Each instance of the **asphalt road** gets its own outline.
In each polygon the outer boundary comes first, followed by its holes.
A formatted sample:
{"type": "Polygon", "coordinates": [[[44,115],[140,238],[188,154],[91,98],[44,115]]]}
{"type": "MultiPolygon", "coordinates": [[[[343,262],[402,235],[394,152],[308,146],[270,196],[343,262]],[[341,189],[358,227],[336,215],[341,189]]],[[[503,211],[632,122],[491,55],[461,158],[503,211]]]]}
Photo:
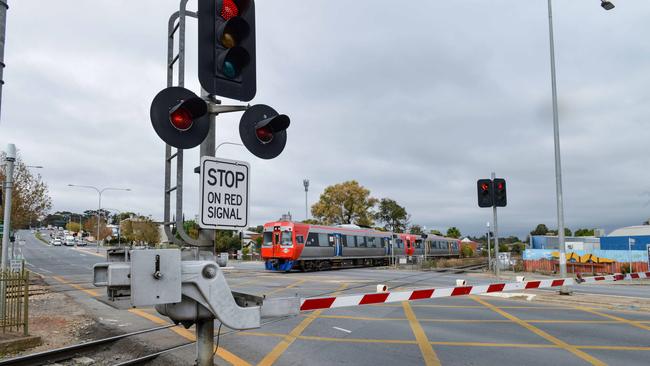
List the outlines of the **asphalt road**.
{"type": "MultiPolygon", "coordinates": [[[[516,301],[484,296],[468,296],[442,299],[307,312],[294,317],[264,320],[260,329],[233,332],[223,327],[215,360],[217,364],[250,365],[484,365],[647,365],[650,354],[650,314],[632,311],[616,311],[585,307],[577,303],[571,306],[551,305],[539,302],[516,301]]],[[[271,273],[264,271],[259,263],[244,263],[224,272],[233,290],[272,297],[305,296],[373,292],[379,282],[394,289],[452,286],[457,278],[465,278],[472,284],[489,283],[491,279],[483,276],[376,269],[356,269],[308,273],[271,273]]],[[[48,247],[27,234],[23,252],[30,267],[47,275],[90,280],[92,265],[104,259],[87,253],[87,249],[77,250],[61,247],[48,247]]],[[[121,323],[158,325],[170,322],[151,308],[115,310],[95,301],[104,294],[101,290],[86,290],[73,293],[84,306],[93,308],[98,317],[109,315],[121,323]]],[[[193,340],[193,329],[175,328],[147,336],[146,340],[156,349],[193,340]]],[[[195,357],[194,345],[190,345],[158,358],[152,365],[192,365],[195,357]]],[[[624,296],[648,292],[645,286],[600,285],[587,287],[585,291],[609,291],[624,296]]]]}

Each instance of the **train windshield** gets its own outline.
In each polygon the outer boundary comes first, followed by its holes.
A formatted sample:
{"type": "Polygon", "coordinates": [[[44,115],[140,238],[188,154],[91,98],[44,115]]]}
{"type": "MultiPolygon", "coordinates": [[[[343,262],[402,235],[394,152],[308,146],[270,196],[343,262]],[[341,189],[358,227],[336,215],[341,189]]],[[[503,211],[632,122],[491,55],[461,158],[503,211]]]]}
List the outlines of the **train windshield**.
{"type": "Polygon", "coordinates": [[[263,245],[266,246],[272,246],[273,242],[272,241],[272,232],[264,232],[263,235],[263,245]]]}
{"type": "Polygon", "coordinates": [[[288,231],[284,231],[282,232],[281,245],[292,245],[292,232],[288,231]]]}

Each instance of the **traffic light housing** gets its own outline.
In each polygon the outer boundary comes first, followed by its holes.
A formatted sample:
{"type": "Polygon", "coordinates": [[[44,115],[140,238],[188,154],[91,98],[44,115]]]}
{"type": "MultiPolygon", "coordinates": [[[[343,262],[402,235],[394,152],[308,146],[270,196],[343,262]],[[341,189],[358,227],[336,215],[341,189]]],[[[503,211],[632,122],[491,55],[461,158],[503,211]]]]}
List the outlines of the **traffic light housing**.
{"type": "Polygon", "coordinates": [[[278,114],[274,109],[267,105],[259,104],[248,108],[241,117],[239,128],[240,136],[243,143],[248,150],[259,158],[266,159],[272,159],[278,156],[283,150],[286,144],[287,137],[286,130],[290,124],[290,120],[288,116],[278,114]]]}
{"type": "Polygon", "coordinates": [[[199,0],[198,9],[198,72],[200,84],[208,93],[242,101],[250,101],[256,95],[255,9],[253,0],[199,0]]]}
{"type": "Polygon", "coordinates": [[[180,87],[169,87],[159,92],[152,102],[150,110],[150,116],[153,128],[160,138],[169,145],[181,149],[188,149],[198,146],[208,135],[210,126],[206,100],[205,101],[190,90],[180,87]]]}
{"type": "Polygon", "coordinates": [[[507,205],[506,188],[506,183],[505,179],[495,178],[493,183],[494,191],[494,205],[498,207],[504,207],[507,205]]]}
{"type": "Polygon", "coordinates": [[[479,179],[477,182],[478,199],[478,203],[479,207],[492,207],[494,204],[493,185],[491,179],[479,179]]]}

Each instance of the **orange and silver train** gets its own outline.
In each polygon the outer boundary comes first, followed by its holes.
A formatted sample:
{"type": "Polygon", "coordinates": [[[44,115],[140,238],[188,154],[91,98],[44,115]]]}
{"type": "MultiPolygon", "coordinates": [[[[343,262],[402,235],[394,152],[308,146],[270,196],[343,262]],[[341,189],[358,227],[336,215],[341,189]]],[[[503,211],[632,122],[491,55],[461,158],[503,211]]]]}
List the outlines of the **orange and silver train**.
{"type": "Polygon", "coordinates": [[[298,223],[288,221],[265,223],[261,253],[267,270],[282,271],[300,270],[305,271],[352,267],[387,265],[392,255],[403,256],[450,257],[459,257],[460,244],[458,240],[434,235],[420,235],[384,232],[351,225],[327,226],[298,223]]]}

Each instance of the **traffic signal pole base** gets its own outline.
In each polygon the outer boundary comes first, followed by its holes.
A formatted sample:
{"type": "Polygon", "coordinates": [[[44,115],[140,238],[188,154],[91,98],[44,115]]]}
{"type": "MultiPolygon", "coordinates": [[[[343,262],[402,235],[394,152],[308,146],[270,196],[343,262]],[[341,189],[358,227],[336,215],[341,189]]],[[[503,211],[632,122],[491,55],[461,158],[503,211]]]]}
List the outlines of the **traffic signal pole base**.
{"type": "Polygon", "coordinates": [[[197,355],[196,366],[214,366],[214,354],[216,353],[214,349],[214,318],[207,319],[198,320],[196,324],[197,346],[197,355]]]}
{"type": "Polygon", "coordinates": [[[558,291],[558,294],[561,295],[569,296],[572,295],[573,292],[569,287],[565,286],[561,286],[558,291]]]}

